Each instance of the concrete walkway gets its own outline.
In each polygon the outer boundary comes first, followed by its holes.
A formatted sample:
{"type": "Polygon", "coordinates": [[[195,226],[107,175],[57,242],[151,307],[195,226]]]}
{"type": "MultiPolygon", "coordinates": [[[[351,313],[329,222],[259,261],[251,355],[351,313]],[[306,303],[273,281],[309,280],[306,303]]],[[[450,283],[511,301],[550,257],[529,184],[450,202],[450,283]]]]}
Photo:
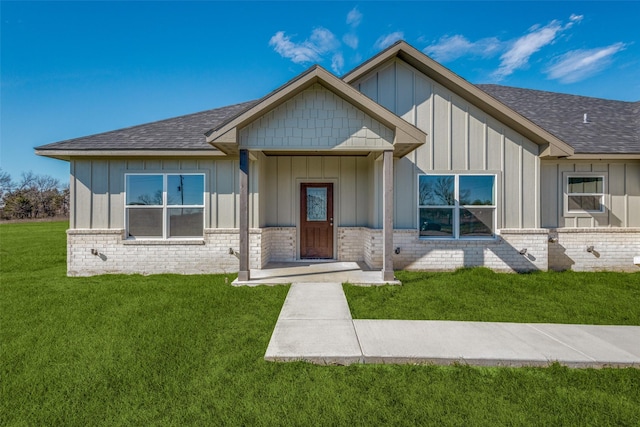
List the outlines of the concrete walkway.
{"type": "Polygon", "coordinates": [[[546,366],[555,361],[570,367],[640,367],[640,326],[611,326],[440,321],[377,320],[352,320],[341,283],[298,283],[292,285],[285,301],[265,355],[265,360],[276,361],[303,360],[320,364],[383,363],[465,364],[483,366],[546,366]]]}

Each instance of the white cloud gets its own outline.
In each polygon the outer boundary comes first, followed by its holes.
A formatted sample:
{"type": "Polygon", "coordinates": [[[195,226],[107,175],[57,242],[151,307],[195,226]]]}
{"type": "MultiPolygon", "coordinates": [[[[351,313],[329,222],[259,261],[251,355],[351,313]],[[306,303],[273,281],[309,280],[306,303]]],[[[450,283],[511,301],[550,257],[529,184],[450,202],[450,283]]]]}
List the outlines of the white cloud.
{"type": "Polygon", "coordinates": [[[426,47],[423,52],[439,62],[447,62],[452,61],[466,55],[480,56],[485,57],[490,57],[498,53],[502,44],[497,38],[493,37],[481,39],[475,42],[471,42],[462,35],[456,35],[452,36],[444,36],[436,43],[426,47]]]}
{"type": "Polygon", "coordinates": [[[342,74],[344,66],[344,58],[341,52],[338,52],[333,55],[332,60],[331,67],[333,71],[337,74],[342,74]]]}
{"type": "Polygon", "coordinates": [[[563,83],[571,83],[579,81],[591,76],[601,71],[609,65],[612,60],[612,56],[625,49],[625,44],[620,42],[609,46],[598,48],[583,50],[577,50],[571,51],[557,58],[557,61],[546,70],[547,74],[550,79],[556,79],[563,83]]]}
{"type": "Polygon", "coordinates": [[[310,47],[303,44],[298,44],[291,42],[290,37],[285,35],[284,31],[279,31],[269,40],[269,45],[274,47],[274,50],[283,57],[291,59],[295,63],[304,63],[318,61],[319,57],[316,51],[310,47]]]}
{"type": "Polygon", "coordinates": [[[290,59],[295,63],[302,64],[316,62],[320,62],[325,54],[335,50],[340,46],[340,42],[336,38],[330,30],[320,27],[313,30],[309,38],[301,43],[296,43],[291,41],[291,37],[286,35],[284,31],[277,32],[269,41],[269,45],[273,47],[275,51],[283,57],[290,59]]]}
{"type": "Polygon", "coordinates": [[[347,14],[346,23],[352,27],[352,28],[356,28],[357,27],[361,24],[363,16],[361,12],[355,7],[347,14]]]}
{"type": "Polygon", "coordinates": [[[581,15],[571,14],[569,19],[573,22],[578,22],[578,23],[582,21],[584,17],[585,16],[581,15]]]}
{"type": "Polygon", "coordinates": [[[399,40],[402,40],[404,37],[404,33],[399,31],[389,34],[385,35],[378,38],[374,45],[376,49],[380,50],[384,49],[388,47],[399,40]]]}
{"type": "Polygon", "coordinates": [[[324,28],[320,27],[321,28],[314,29],[309,39],[311,43],[317,50],[321,54],[323,54],[338,48],[341,44],[339,42],[332,32],[324,28]]]}
{"type": "Polygon", "coordinates": [[[348,33],[343,36],[342,41],[348,46],[353,49],[357,49],[359,43],[359,39],[358,36],[352,33],[348,33]]]}
{"type": "Polygon", "coordinates": [[[501,62],[500,67],[492,74],[499,80],[511,74],[516,70],[526,67],[531,56],[545,46],[551,44],[562,31],[572,26],[573,21],[563,26],[559,21],[555,20],[543,27],[533,27],[529,33],[515,40],[507,51],[500,56],[501,62]]]}

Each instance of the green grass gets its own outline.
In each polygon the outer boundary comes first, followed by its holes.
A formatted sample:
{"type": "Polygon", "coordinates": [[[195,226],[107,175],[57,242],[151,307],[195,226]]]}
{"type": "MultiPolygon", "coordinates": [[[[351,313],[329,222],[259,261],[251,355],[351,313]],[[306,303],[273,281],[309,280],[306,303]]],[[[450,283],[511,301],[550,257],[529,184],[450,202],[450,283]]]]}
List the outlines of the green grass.
{"type": "Polygon", "coordinates": [[[0,224],[0,426],[31,425],[97,426],[102,425],[474,425],[640,425],[640,369],[573,370],[555,365],[549,368],[475,368],[464,366],[317,366],[304,363],[269,363],[262,359],[288,287],[233,288],[224,282],[225,276],[131,276],[119,275],[84,278],[65,277],[65,223],[0,224]]]}
{"type": "Polygon", "coordinates": [[[543,272],[527,274],[512,274],[496,273],[485,268],[459,269],[453,273],[396,272],[404,286],[362,287],[345,285],[345,292],[354,318],[365,319],[413,319],[545,323],[640,325],[640,273],[626,273],[604,272],[591,273],[573,272],[543,272]]]}

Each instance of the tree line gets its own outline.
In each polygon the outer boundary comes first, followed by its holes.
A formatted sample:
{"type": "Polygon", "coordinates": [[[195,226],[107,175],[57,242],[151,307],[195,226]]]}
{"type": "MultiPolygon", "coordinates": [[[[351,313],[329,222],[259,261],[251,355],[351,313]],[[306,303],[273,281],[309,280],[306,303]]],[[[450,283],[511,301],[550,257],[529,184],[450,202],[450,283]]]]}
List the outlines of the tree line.
{"type": "Polygon", "coordinates": [[[32,172],[24,172],[18,182],[13,181],[9,173],[0,169],[0,219],[35,219],[62,216],[66,217],[69,213],[69,185],[63,185],[59,180],[47,175],[36,174],[32,172]]]}

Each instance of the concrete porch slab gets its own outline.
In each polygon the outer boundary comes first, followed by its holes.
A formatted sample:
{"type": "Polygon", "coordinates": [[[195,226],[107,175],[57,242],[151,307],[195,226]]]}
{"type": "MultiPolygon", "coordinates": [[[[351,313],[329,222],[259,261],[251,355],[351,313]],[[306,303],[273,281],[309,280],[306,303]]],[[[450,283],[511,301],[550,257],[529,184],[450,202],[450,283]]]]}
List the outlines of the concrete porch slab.
{"type": "Polygon", "coordinates": [[[349,283],[357,285],[383,285],[388,284],[401,285],[399,280],[386,281],[382,280],[382,272],[378,270],[372,270],[363,262],[325,261],[312,261],[282,262],[270,263],[262,269],[250,269],[250,281],[240,281],[236,279],[231,283],[235,286],[251,286],[296,283],[349,283]]]}

